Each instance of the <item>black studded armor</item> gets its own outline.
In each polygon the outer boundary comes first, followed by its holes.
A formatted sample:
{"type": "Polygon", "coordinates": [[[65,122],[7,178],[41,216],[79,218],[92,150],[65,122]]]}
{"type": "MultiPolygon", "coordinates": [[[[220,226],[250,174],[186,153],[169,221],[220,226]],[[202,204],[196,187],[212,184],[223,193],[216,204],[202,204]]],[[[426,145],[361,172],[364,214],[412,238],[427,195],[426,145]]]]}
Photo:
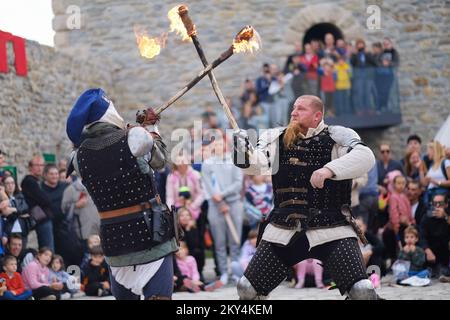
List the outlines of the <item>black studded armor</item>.
{"type": "MultiPolygon", "coordinates": [[[[150,176],[141,172],[136,158],[131,152],[128,143],[126,130],[111,128],[102,134],[86,138],[79,147],[77,154],[78,169],[83,181],[97,208],[101,212],[125,208],[149,202],[154,196],[152,180],[150,176]]],[[[109,219],[102,219],[100,233],[103,249],[106,256],[116,256],[149,249],[158,244],[171,238],[170,229],[170,215],[166,206],[153,204],[152,209],[143,208],[137,212],[123,216],[109,219]],[[155,234],[155,228],[158,223],[158,231],[163,234],[155,234]],[[155,244],[155,235],[160,239],[155,244]]]]}
{"type": "Polygon", "coordinates": [[[331,160],[331,156],[335,141],[331,138],[327,128],[315,136],[305,139],[298,139],[294,146],[288,149],[284,145],[283,139],[284,133],[280,135],[278,152],[279,170],[272,177],[274,192],[274,208],[269,217],[270,223],[282,228],[293,229],[298,228],[301,222],[301,229],[316,229],[348,224],[340,209],[345,205],[350,205],[351,197],[351,180],[336,181],[327,179],[324,184],[324,188],[320,189],[311,187],[310,180],[313,172],[321,168],[331,160]]]}

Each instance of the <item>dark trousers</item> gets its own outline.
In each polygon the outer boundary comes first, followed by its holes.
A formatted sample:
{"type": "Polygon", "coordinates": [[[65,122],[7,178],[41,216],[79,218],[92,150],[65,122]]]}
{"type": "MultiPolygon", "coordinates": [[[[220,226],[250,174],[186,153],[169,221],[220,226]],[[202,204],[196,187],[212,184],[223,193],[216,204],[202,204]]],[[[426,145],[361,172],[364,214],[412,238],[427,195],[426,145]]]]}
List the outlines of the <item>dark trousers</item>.
{"type": "Polygon", "coordinates": [[[372,233],[377,234],[378,230],[377,216],[378,214],[378,195],[364,195],[360,197],[360,202],[358,211],[359,217],[360,215],[365,223],[366,223],[367,227],[372,233]]]}
{"type": "MultiPolygon", "coordinates": [[[[164,258],[164,260],[159,269],[156,273],[145,286],[143,289],[144,298],[148,299],[154,296],[159,297],[171,298],[173,290],[173,273],[173,255],[171,254],[164,258]]],[[[117,300],[140,300],[140,295],[134,294],[131,290],[126,288],[115,280],[110,271],[111,290],[114,296],[117,300]]]]}
{"type": "Polygon", "coordinates": [[[367,279],[366,268],[364,267],[362,255],[356,238],[347,238],[333,241],[311,248],[305,232],[295,233],[293,238],[287,246],[272,243],[262,240],[258,246],[255,254],[249,264],[244,274],[258,293],[258,294],[267,295],[281,283],[287,276],[290,267],[306,259],[311,258],[320,260],[323,264],[324,270],[328,272],[342,294],[350,290],[353,284],[362,279],[367,279]]]}
{"type": "Polygon", "coordinates": [[[384,244],[384,257],[393,261],[397,259],[400,248],[400,246],[402,247],[405,245],[404,240],[404,231],[407,227],[401,224],[398,235],[394,231],[394,230],[387,226],[385,228],[382,235],[382,239],[384,244]]]}
{"type": "Polygon", "coordinates": [[[35,299],[39,300],[43,298],[51,295],[55,295],[58,301],[61,297],[61,292],[53,289],[51,287],[47,286],[42,286],[38,288],[33,290],[32,289],[32,294],[35,299]]]}
{"type": "Polygon", "coordinates": [[[89,296],[98,296],[99,290],[99,289],[103,289],[103,284],[100,282],[93,282],[88,284],[87,284],[84,289],[86,295],[89,296]]]}

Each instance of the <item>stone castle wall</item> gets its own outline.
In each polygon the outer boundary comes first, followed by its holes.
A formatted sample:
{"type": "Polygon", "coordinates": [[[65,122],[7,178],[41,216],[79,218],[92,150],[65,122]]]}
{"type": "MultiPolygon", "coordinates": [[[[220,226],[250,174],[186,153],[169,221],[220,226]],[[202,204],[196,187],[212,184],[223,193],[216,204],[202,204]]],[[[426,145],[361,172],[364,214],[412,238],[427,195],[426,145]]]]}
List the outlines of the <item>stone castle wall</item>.
{"type": "MultiPolygon", "coordinates": [[[[401,65],[399,73],[403,124],[386,129],[361,131],[362,136],[373,146],[383,139],[392,141],[394,150],[400,157],[407,134],[418,133],[425,140],[431,139],[448,114],[450,70],[450,5],[448,1],[375,0],[371,1],[351,0],[323,1],[284,0],[276,1],[260,0],[238,1],[199,0],[186,3],[190,6],[190,14],[198,29],[198,35],[210,62],[227,48],[233,36],[246,24],[252,24],[260,33],[263,43],[262,51],[255,56],[238,54],[234,56],[215,71],[225,95],[237,97],[240,85],[246,77],[254,78],[259,75],[261,66],[265,61],[275,63],[282,67],[295,39],[301,40],[308,29],[315,24],[323,22],[333,23],[342,30],[347,40],[363,37],[369,45],[387,36],[394,40],[401,57],[401,65]],[[367,15],[366,10],[369,4],[377,4],[381,9],[381,30],[371,31],[366,26],[367,15]]],[[[70,53],[74,51],[89,60],[108,59],[115,65],[112,77],[117,105],[123,110],[133,110],[141,104],[159,105],[173,94],[201,69],[201,64],[191,43],[181,42],[177,36],[170,34],[166,48],[154,60],[146,60],[139,56],[133,32],[133,25],[143,26],[154,36],[168,30],[169,25],[166,15],[169,9],[178,3],[172,2],[137,0],[131,1],[105,0],[53,0],[55,39],[55,46],[58,51],[70,53]],[[67,30],[65,9],[72,4],[80,5],[82,20],[81,30],[67,30]]],[[[207,79],[205,79],[167,111],[162,124],[163,131],[169,132],[172,127],[187,125],[208,105],[218,106],[207,79]]]]}
{"type": "MultiPolygon", "coordinates": [[[[168,31],[169,23],[165,14],[178,2],[135,0],[131,1],[111,0],[53,0],[55,43],[54,49],[27,40],[29,73],[27,78],[17,77],[13,71],[8,74],[0,74],[1,145],[11,156],[10,162],[19,163],[23,174],[24,162],[34,153],[40,151],[64,154],[70,147],[64,133],[65,119],[77,96],[86,88],[100,86],[104,88],[128,121],[132,120],[136,109],[146,105],[158,106],[186,84],[202,67],[193,45],[171,34],[162,53],[151,61],[139,56],[133,29],[136,25],[144,27],[152,37],[168,31]],[[77,5],[81,10],[81,30],[69,30],[66,23],[69,16],[66,11],[70,5],[77,5]]],[[[407,134],[418,133],[426,141],[432,138],[449,113],[450,88],[450,2],[442,0],[421,1],[417,0],[350,0],[324,1],[284,0],[276,1],[260,0],[238,1],[199,0],[188,2],[190,14],[198,29],[198,35],[209,62],[230,46],[233,37],[244,25],[251,24],[258,30],[263,42],[263,49],[256,55],[236,54],[217,68],[215,73],[225,95],[237,97],[241,83],[247,77],[254,79],[260,74],[261,65],[265,62],[275,63],[282,67],[288,54],[293,50],[293,40],[302,40],[306,31],[316,23],[329,22],[340,28],[348,41],[362,36],[369,45],[387,36],[393,38],[401,60],[399,76],[403,124],[389,128],[360,131],[363,138],[373,147],[382,140],[391,140],[396,157],[401,156],[407,134]],[[366,26],[366,7],[376,3],[381,9],[381,30],[371,31],[366,26]]],[[[206,78],[163,114],[161,129],[166,136],[176,127],[187,127],[209,106],[220,109],[209,82],[206,78]]]]}
{"type": "Polygon", "coordinates": [[[101,86],[111,86],[110,72],[106,65],[93,64],[62,53],[58,53],[52,48],[33,41],[26,41],[26,49],[28,68],[28,75],[24,77],[17,76],[15,72],[13,47],[8,43],[8,62],[10,69],[8,74],[0,73],[0,148],[8,154],[7,162],[18,166],[19,180],[23,177],[26,172],[27,163],[34,154],[45,153],[55,154],[58,159],[70,155],[71,146],[70,141],[66,138],[65,125],[67,116],[79,93],[90,87],[101,86]]]}

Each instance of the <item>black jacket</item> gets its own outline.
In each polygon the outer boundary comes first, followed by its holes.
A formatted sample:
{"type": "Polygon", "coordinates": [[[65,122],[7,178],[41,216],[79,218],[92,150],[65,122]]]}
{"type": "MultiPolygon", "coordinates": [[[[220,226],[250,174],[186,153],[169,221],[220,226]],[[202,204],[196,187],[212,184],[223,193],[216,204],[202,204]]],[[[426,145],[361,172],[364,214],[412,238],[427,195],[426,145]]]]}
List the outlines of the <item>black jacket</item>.
{"type": "Polygon", "coordinates": [[[45,212],[47,216],[52,217],[53,215],[50,208],[51,206],[51,201],[44,191],[43,192],[40,186],[39,181],[37,178],[31,175],[27,175],[22,181],[21,186],[22,192],[29,207],[31,211],[31,209],[36,206],[40,206],[45,212]]]}
{"type": "Polygon", "coordinates": [[[109,281],[109,273],[108,268],[105,261],[99,266],[93,266],[91,263],[91,259],[88,264],[83,271],[83,283],[84,285],[88,285],[101,282],[109,281]]]}
{"type": "Polygon", "coordinates": [[[29,214],[29,207],[27,203],[23,194],[19,192],[19,193],[15,194],[13,199],[10,200],[12,207],[16,208],[18,211],[13,213],[6,218],[7,222],[6,229],[8,234],[10,234],[14,225],[14,224],[17,219],[19,223],[22,230],[22,237],[26,237],[33,226],[31,222],[29,217],[22,217],[25,215],[29,214]]]}
{"type": "Polygon", "coordinates": [[[448,251],[448,244],[450,240],[450,226],[446,220],[434,217],[430,217],[425,215],[421,222],[420,227],[420,231],[421,239],[420,244],[424,249],[429,248],[435,248],[446,247],[448,251]]]}
{"type": "Polygon", "coordinates": [[[419,200],[419,202],[415,212],[415,216],[414,217],[416,221],[416,225],[419,227],[423,219],[426,215],[427,213],[427,209],[428,209],[424,202],[421,200],[419,200]]]}

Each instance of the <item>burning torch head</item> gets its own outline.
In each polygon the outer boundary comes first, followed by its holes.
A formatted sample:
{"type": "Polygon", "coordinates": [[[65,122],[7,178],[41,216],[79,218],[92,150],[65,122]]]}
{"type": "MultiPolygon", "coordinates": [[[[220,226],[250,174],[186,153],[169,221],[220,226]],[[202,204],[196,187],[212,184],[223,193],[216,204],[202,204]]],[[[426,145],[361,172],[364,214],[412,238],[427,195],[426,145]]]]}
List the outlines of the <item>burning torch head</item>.
{"type": "Polygon", "coordinates": [[[235,37],[233,41],[233,50],[236,54],[236,52],[251,52],[256,51],[260,49],[262,45],[261,43],[261,39],[257,31],[251,26],[248,25],[243,28],[240,31],[235,37]]]}

